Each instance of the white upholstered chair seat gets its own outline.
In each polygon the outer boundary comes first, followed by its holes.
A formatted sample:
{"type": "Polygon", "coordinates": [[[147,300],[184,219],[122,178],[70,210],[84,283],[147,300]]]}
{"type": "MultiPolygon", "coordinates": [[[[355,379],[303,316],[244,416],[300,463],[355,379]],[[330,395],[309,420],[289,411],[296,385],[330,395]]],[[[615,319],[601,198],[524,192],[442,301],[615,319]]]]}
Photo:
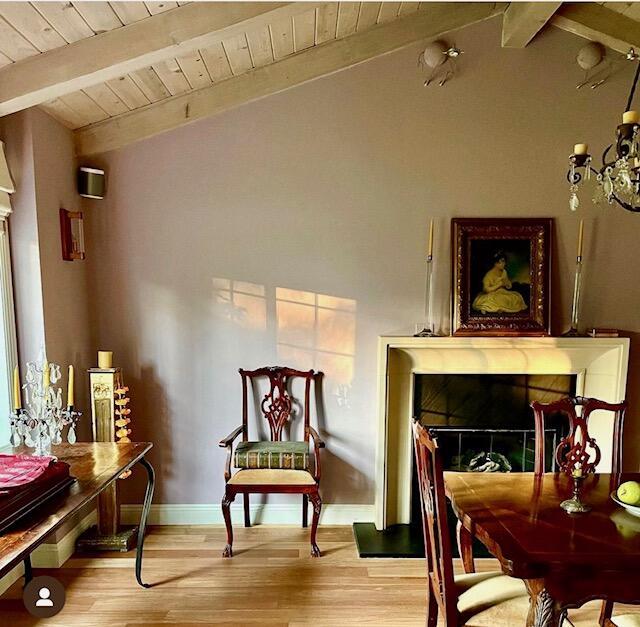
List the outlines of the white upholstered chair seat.
{"type": "Polygon", "coordinates": [[[640,627],[640,614],[630,614],[628,615],[615,616],[611,618],[611,622],[618,627],[640,627]]]}
{"type": "Polygon", "coordinates": [[[529,603],[529,595],[522,580],[506,576],[500,571],[484,572],[456,576],[455,581],[458,594],[458,609],[463,624],[475,627],[494,626],[505,624],[510,624],[511,619],[521,620],[526,614],[529,603]]]}

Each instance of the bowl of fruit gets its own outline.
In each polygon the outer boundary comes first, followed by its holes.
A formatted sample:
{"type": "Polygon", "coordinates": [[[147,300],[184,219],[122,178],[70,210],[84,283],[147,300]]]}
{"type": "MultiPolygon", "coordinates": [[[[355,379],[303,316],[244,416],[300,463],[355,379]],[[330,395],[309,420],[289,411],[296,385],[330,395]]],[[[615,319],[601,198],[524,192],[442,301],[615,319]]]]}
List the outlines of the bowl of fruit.
{"type": "Polygon", "coordinates": [[[636,481],[628,481],[621,484],[617,490],[611,493],[612,500],[629,512],[631,514],[640,518],[640,484],[636,481]]]}

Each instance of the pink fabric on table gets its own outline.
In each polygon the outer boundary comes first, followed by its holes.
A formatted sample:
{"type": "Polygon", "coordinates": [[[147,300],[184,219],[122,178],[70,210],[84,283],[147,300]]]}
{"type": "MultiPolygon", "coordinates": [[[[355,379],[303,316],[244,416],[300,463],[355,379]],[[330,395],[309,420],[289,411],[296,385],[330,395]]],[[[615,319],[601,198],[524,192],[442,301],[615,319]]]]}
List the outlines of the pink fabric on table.
{"type": "Polygon", "coordinates": [[[40,476],[46,469],[54,458],[50,456],[33,456],[20,454],[16,455],[0,454],[0,489],[4,489],[16,487],[32,482],[40,476]]]}

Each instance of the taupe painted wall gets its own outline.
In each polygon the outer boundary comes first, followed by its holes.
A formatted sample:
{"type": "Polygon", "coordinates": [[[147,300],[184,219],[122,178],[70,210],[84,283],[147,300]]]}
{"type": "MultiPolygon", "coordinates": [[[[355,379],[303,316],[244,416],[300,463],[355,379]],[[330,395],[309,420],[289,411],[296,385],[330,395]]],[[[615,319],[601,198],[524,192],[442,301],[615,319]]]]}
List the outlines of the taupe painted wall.
{"type": "MultiPolygon", "coordinates": [[[[412,333],[414,322],[421,319],[424,253],[428,218],[436,219],[436,310],[443,330],[448,327],[450,266],[449,221],[452,216],[554,216],[557,226],[553,266],[553,330],[560,333],[568,324],[578,219],[586,218],[584,325],[615,326],[639,333],[640,292],[637,287],[640,217],[615,208],[595,208],[586,195],[579,216],[569,213],[565,175],[568,155],[576,141],[589,141],[596,152],[610,140],[625,101],[631,67],[596,91],[574,89],[582,74],[573,60],[583,40],[552,29],[525,50],[501,50],[499,19],[464,30],[452,39],[465,50],[458,77],[444,87],[423,88],[424,73],[417,67],[419,45],[95,159],[109,169],[108,199],[90,204],[89,262],[94,292],[93,322],[100,345],[113,349],[131,387],[135,437],[155,441],[153,459],[160,473],[156,503],[212,503],[221,499],[223,455],[215,443],[240,423],[240,385],[237,369],[281,362],[325,370],[324,413],[320,427],[328,442],[323,490],[326,502],[372,503],[376,428],[376,341],[380,334],[412,333]]],[[[628,466],[637,468],[638,409],[633,410],[628,428],[628,466]]]]}

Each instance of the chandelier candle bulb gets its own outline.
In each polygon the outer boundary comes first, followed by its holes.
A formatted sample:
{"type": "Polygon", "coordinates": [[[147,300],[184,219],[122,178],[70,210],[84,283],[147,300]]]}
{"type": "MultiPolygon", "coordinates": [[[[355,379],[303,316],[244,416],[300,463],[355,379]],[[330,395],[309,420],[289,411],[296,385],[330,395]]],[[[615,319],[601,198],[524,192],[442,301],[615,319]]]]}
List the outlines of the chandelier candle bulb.
{"type": "Polygon", "coordinates": [[[577,155],[584,155],[588,154],[588,144],[584,143],[581,143],[574,145],[574,154],[577,155]]]}
{"type": "Polygon", "coordinates": [[[634,110],[630,110],[623,113],[623,117],[622,118],[623,124],[636,124],[640,123],[640,112],[634,110]]]}
{"type": "Polygon", "coordinates": [[[67,407],[74,407],[74,369],[73,365],[69,365],[68,370],[68,378],[67,401],[67,407]]]}
{"type": "Polygon", "coordinates": [[[580,260],[582,257],[583,248],[584,230],[584,220],[580,220],[579,231],[578,245],[577,252],[577,256],[580,260]]]}
{"type": "Polygon", "coordinates": [[[22,408],[19,369],[17,364],[14,369],[13,376],[13,406],[14,410],[18,410],[22,408]]]}
{"type": "Polygon", "coordinates": [[[432,258],[433,248],[434,227],[433,218],[432,220],[431,218],[429,227],[428,248],[427,254],[428,258],[432,258]]]}

